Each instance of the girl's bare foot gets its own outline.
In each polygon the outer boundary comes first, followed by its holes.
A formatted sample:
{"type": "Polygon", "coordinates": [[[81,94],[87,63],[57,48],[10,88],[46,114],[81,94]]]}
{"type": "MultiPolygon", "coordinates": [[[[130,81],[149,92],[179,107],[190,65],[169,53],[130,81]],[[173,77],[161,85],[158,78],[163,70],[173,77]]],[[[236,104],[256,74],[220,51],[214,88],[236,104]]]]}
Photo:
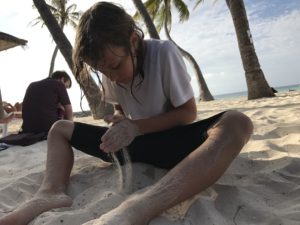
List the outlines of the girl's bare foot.
{"type": "Polygon", "coordinates": [[[14,211],[5,216],[1,218],[0,219],[0,225],[25,225],[27,224],[37,216],[44,212],[55,208],[68,207],[72,205],[72,199],[68,196],[63,193],[38,193],[34,198],[26,202],[14,211]]]}
{"type": "Polygon", "coordinates": [[[115,224],[122,225],[146,225],[149,221],[149,219],[154,215],[150,215],[151,209],[148,208],[147,203],[144,202],[146,201],[139,201],[143,199],[142,198],[134,196],[134,197],[125,201],[120,205],[116,208],[101,216],[100,218],[89,221],[81,225],[117,225],[115,224]]]}

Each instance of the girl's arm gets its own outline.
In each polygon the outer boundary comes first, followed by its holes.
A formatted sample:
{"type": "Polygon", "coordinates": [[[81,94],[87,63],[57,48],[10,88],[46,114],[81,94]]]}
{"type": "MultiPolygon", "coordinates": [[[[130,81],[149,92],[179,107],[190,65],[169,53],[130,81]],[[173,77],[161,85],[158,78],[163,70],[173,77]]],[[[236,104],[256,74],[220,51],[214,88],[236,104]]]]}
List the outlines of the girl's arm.
{"type": "Polygon", "coordinates": [[[196,106],[194,98],[191,98],[190,100],[178,107],[166,113],[161,114],[161,115],[145,119],[136,120],[124,119],[125,117],[119,113],[105,117],[105,121],[113,124],[101,138],[102,143],[100,144],[100,148],[105,152],[114,152],[124,147],[129,145],[136,136],[143,134],[155,132],[164,130],[169,129],[173,127],[182,125],[190,123],[194,121],[196,117],[196,106]]]}
{"type": "Polygon", "coordinates": [[[182,105],[166,113],[153,117],[145,119],[135,120],[131,121],[133,122],[137,125],[141,133],[145,134],[147,133],[156,132],[172,128],[173,127],[187,124],[192,122],[196,119],[197,115],[196,103],[194,98],[192,98],[182,105]]]}

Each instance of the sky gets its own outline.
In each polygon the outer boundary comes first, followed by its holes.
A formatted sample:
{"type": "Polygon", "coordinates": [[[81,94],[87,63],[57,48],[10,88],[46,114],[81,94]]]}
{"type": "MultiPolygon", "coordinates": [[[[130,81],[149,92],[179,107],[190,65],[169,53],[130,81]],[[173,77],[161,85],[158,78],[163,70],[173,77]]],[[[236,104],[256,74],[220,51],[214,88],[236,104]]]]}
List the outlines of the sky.
{"type": "MultiPolygon", "coordinates": [[[[194,9],[194,1],[187,0],[191,16],[187,22],[179,23],[177,13],[173,11],[173,21],[171,35],[177,44],[192,54],[198,63],[212,95],[247,91],[245,77],[232,19],[224,0],[207,0],[194,9]]],[[[244,0],[255,48],[261,67],[270,86],[276,87],[300,83],[300,0],[244,0]]],[[[22,101],[27,87],[31,82],[45,78],[48,74],[50,62],[55,45],[46,26],[42,27],[38,25],[33,27],[30,22],[39,16],[37,10],[32,8],[33,0],[8,0],[0,6],[0,31],[29,41],[26,47],[17,47],[0,52],[0,84],[3,100],[13,103],[22,101]]],[[[56,60],[55,70],[64,70],[72,76],[73,86],[68,91],[74,111],[80,111],[80,89],[72,75],[63,57],[59,54],[56,60]]],[[[77,4],[77,9],[84,11],[97,1],[94,0],[72,0],[68,2],[77,4]]],[[[194,72],[190,65],[186,62],[189,73],[192,78],[191,82],[196,96],[198,96],[198,88],[194,72]]],[[[133,16],[135,10],[131,0],[117,1],[133,16]]],[[[73,28],[67,27],[65,33],[71,43],[74,43],[75,32],[73,28]]],[[[87,101],[83,100],[83,109],[88,110],[87,101]]],[[[166,39],[163,30],[160,34],[161,39],[166,39]]]]}

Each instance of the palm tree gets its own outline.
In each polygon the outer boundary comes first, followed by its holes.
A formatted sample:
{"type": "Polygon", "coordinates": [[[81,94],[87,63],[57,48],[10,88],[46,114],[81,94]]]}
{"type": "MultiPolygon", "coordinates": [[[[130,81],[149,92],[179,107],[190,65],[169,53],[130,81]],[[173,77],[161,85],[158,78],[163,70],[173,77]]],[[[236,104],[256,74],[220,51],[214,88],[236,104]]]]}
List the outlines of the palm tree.
{"type": "Polygon", "coordinates": [[[214,99],[209,90],[202,73],[200,68],[198,64],[192,55],[188,52],[176,44],[173,40],[170,35],[171,23],[169,18],[169,14],[171,17],[171,13],[170,14],[167,12],[171,12],[171,10],[169,3],[169,0],[164,0],[165,9],[165,13],[164,28],[166,35],[168,38],[170,40],[177,46],[183,55],[193,66],[197,76],[196,76],[198,80],[198,84],[200,88],[200,92],[199,100],[205,101],[209,101],[214,100],[214,99]]]}
{"type": "Polygon", "coordinates": [[[160,39],[159,35],[148,12],[143,3],[141,0],[133,0],[133,2],[139,13],[140,14],[135,13],[137,14],[133,17],[137,17],[138,15],[142,16],[142,17],[144,21],[148,31],[151,38],[156,39],[160,39]]]}
{"type": "MultiPolygon", "coordinates": [[[[72,47],[69,41],[63,32],[54,16],[52,14],[45,1],[46,0],[32,0],[39,13],[44,22],[52,36],[59,49],[66,61],[71,71],[73,72],[72,47]]],[[[75,76],[76,79],[84,93],[87,99],[90,108],[93,115],[94,119],[99,119],[103,118],[104,114],[113,110],[111,105],[104,104],[101,100],[101,92],[99,88],[96,83],[90,75],[88,79],[80,80],[75,76]]]]}
{"type": "MultiPolygon", "coordinates": [[[[74,28],[76,28],[81,12],[77,11],[76,10],[76,4],[67,5],[68,1],[69,0],[47,0],[48,4],[47,5],[55,18],[58,22],[61,29],[63,32],[65,25],[70,25],[74,28]]],[[[49,72],[49,77],[53,73],[55,61],[58,51],[58,47],[56,44],[54,51],[52,55],[49,72]]],[[[33,22],[33,26],[34,26],[41,23],[43,28],[45,23],[41,17],[42,16],[38,16],[33,22]]]]}
{"type": "MultiPolygon", "coordinates": [[[[262,70],[256,53],[251,35],[250,29],[245,7],[243,0],[226,0],[226,3],[230,11],[233,21],[235,29],[238,42],[239,49],[245,73],[246,80],[248,91],[248,99],[255,99],[265,97],[274,97],[275,95],[272,90],[265,78],[264,74],[262,70]]],[[[196,6],[204,0],[197,0],[196,6]]]]}
{"type": "MultiPolygon", "coordinates": [[[[200,91],[198,92],[200,93],[199,100],[206,101],[214,100],[214,99],[209,90],[199,66],[193,56],[175,43],[175,41],[171,38],[170,33],[172,21],[171,7],[170,6],[171,0],[147,0],[144,4],[150,15],[155,22],[157,30],[160,31],[164,27],[167,38],[175,44],[181,52],[184,57],[192,64],[196,74],[200,91]]],[[[188,20],[189,16],[189,11],[187,5],[181,0],[174,0],[172,2],[179,13],[180,21],[181,22],[188,20]]]]}

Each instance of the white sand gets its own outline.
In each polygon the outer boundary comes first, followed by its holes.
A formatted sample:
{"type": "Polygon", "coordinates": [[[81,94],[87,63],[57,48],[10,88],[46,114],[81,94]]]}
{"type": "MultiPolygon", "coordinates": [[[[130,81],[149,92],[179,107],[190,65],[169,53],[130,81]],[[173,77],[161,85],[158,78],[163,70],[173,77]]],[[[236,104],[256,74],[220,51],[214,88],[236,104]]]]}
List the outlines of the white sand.
{"type": "MultiPolygon", "coordinates": [[[[246,114],[253,120],[255,128],[253,136],[241,153],[226,172],[212,188],[198,196],[194,201],[186,202],[171,211],[152,220],[149,225],[247,225],[251,224],[268,225],[300,225],[300,91],[281,94],[274,98],[245,101],[244,99],[215,101],[202,103],[198,106],[200,119],[228,109],[236,109],[246,114]],[[177,220],[171,219],[179,215],[184,218],[177,220]],[[185,215],[185,209],[191,205],[185,215]]],[[[117,206],[128,194],[118,194],[118,176],[115,168],[106,165],[100,160],[76,151],[75,162],[68,193],[74,200],[72,207],[59,209],[44,213],[29,224],[33,225],[50,224],[78,225],[95,218],[117,206]]],[[[31,198],[37,190],[42,180],[46,156],[46,142],[42,142],[26,147],[12,147],[0,153],[0,218],[19,204],[31,198]]],[[[166,171],[142,164],[133,164],[133,189],[137,190],[149,185],[163,175],[166,171]]],[[[11,131],[19,127],[19,121],[14,121],[10,127],[11,131]]],[[[80,118],[79,120],[94,123],[100,123],[89,118],[80,118]]]]}

